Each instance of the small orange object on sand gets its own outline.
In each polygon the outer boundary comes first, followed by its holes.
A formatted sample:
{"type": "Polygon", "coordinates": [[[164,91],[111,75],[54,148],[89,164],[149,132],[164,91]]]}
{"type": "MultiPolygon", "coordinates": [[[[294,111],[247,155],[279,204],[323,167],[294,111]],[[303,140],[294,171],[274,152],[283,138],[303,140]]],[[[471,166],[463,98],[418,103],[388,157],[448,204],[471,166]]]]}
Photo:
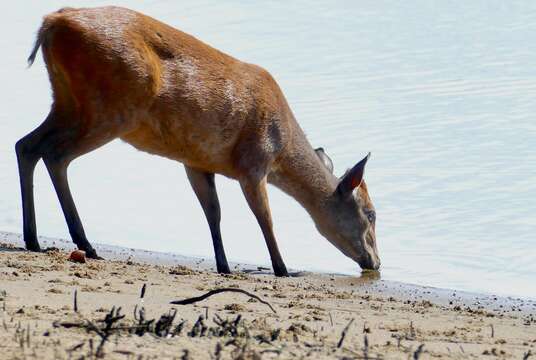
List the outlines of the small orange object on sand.
{"type": "Polygon", "coordinates": [[[75,262],[81,263],[85,263],[86,261],[85,251],[79,250],[76,250],[72,251],[69,257],[69,260],[75,262]]]}

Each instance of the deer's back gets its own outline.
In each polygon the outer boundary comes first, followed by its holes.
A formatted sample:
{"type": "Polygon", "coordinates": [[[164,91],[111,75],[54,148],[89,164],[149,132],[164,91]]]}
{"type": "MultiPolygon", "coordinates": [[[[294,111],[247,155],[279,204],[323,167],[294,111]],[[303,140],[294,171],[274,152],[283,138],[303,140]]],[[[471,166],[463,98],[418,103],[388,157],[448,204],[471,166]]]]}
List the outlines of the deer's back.
{"type": "Polygon", "coordinates": [[[108,7],[87,9],[65,9],[47,16],[43,28],[51,29],[48,43],[43,44],[44,55],[51,77],[56,106],[72,109],[81,115],[82,121],[91,122],[92,126],[100,121],[110,122],[120,128],[120,137],[137,148],[174,159],[204,170],[236,176],[235,165],[243,148],[253,144],[272,156],[283,148],[290,129],[292,116],[280,89],[269,73],[255,65],[244,63],[213,48],[191,36],[149,17],[124,8],[108,7]]]}

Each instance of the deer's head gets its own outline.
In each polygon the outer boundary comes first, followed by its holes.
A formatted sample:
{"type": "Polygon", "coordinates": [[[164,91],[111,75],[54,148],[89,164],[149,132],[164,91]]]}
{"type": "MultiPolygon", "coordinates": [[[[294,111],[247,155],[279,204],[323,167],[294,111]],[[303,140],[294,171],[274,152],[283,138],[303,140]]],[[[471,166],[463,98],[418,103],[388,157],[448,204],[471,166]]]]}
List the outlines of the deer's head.
{"type": "MultiPolygon", "coordinates": [[[[342,252],[355,261],[364,269],[370,269],[377,270],[380,265],[380,261],[376,244],[375,228],[376,216],[375,209],[368,194],[367,187],[363,178],[365,166],[370,157],[370,153],[340,178],[334,191],[326,200],[322,218],[315,222],[319,232],[342,252]]],[[[333,165],[330,158],[326,155],[321,147],[315,151],[329,171],[333,172],[333,165]]]]}

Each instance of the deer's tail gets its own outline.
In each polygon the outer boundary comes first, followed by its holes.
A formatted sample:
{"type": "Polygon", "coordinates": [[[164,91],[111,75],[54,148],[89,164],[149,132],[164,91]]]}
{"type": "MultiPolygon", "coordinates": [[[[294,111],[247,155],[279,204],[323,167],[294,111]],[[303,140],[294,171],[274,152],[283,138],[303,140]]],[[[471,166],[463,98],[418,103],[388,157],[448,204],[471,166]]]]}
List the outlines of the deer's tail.
{"type": "Polygon", "coordinates": [[[56,16],[59,12],[46,16],[41,26],[38,31],[36,39],[32,50],[27,60],[29,68],[34,62],[37,55],[38,50],[42,45],[45,39],[50,32],[56,16]]]}
{"type": "Polygon", "coordinates": [[[28,66],[29,67],[31,67],[35,60],[38,51],[43,41],[44,34],[43,33],[43,27],[41,27],[38,33],[31,53],[27,60],[28,66]]]}

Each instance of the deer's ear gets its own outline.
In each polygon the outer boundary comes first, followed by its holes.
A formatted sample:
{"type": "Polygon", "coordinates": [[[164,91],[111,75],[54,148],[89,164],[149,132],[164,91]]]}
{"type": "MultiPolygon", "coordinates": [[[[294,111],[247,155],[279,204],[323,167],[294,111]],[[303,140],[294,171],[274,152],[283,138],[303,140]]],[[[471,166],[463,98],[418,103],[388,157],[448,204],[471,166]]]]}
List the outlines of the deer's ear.
{"type": "Polygon", "coordinates": [[[369,152],[366,157],[359,162],[344,175],[340,181],[337,187],[337,192],[344,196],[351,194],[354,189],[360,186],[363,179],[365,166],[371,154],[369,152]]]}
{"type": "Polygon", "coordinates": [[[330,157],[327,155],[322,147],[318,147],[320,148],[315,149],[315,151],[317,155],[324,164],[328,170],[332,173],[333,173],[334,167],[333,168],[333,163],[330,157]]]}

